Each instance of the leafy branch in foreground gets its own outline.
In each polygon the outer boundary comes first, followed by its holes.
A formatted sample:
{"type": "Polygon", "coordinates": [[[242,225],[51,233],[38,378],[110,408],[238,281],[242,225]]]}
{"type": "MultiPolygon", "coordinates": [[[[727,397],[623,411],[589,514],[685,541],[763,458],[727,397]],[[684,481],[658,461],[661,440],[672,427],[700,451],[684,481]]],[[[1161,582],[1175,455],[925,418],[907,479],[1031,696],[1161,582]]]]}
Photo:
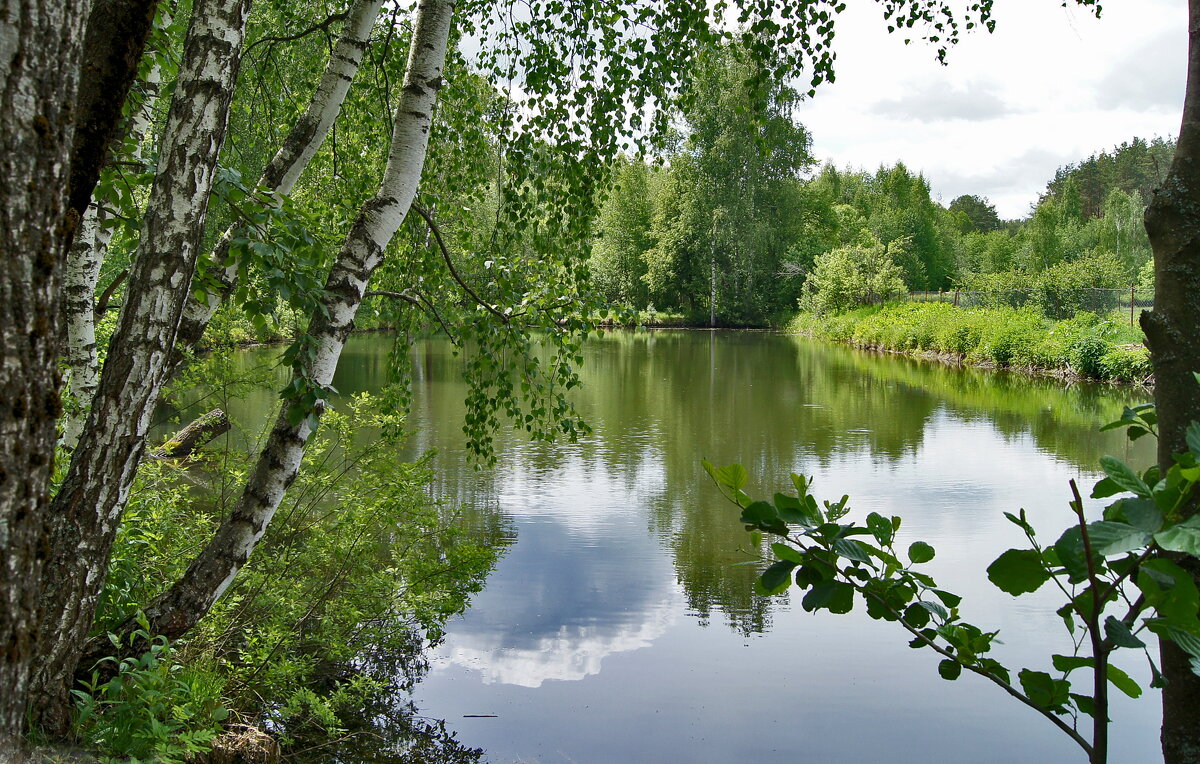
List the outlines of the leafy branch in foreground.
{"type": "MultiPolygon", "coordinates": [[[[704,467],[726,497],[741,508],[741,521],[759,549],[765,533],[781,540],[769,544],[773,559],[755,584],[760,594],[779,594],[794,585],[805,593],[800,604],[807,611],[851,612],[858,594],[873,619],[899,623],[912,636],[911,647],[930,648],[942,657],[937,670],[944,679],[955,680],[966,670],[986,679],[1040,713],[1086,751],[1092,764],[1108,761],[1109,684],[1136,699],[1143,688],[1109,659],[1119,649],[1140,650],[1149,662],[1155,688],[1166,684],[1144,641],[1148,633],[1174,642],[1192,657],[1192,671],[1200,675],[1200,590],[1181,562],[1200,555],[1200,516],[1192,515],[1195,485],[1200,479],[1200,424],[1192,423],[1187,436],[1188,451],[1177,456],[1165,476],[1157,465],[1140,473],[1109,455],[1099,460],[1105,475],[1092,490],[1092,498],[1120,497],[1106,508],[1101,521],[1087,522],[1078,487],[1070,480],[1075,521],[1052,545],[1043,545],[1023,511],[1004,515],[1025,532],[1028,548],[1007,550],[986,569],[996,587],[1014,596],[1034,592],[1052,580],[1067,600],[1057,611],[1073,641],[1073,654],[1050,656],[1056,674],[1024,668],[1015,673],[989,654],[999,635],[961,619],[961,597],[943,588],[917,567],[934,559],[934,547],[917,540],[901,553],[895,542],[902,518],[870,513],[862,523],[849,519],[849,497],[821,502],[811,493],[812,479],[792,474],[796,495],[775,494],[773,502],[755,500],[744,491],[749,475],[742,465],[717,467],[705,460],[704,467]],[[1090,738],[1081,722],[1084,715],[1092,718],[1090,738]],[[1091,675],[1089,682],[1071,674],[1083,668],[1091,675]]],[[[1152,404],[1129,409],[1106,429],[1125,427],[1131,440],[1155,432],[1156,415],[1152,404]]]]}

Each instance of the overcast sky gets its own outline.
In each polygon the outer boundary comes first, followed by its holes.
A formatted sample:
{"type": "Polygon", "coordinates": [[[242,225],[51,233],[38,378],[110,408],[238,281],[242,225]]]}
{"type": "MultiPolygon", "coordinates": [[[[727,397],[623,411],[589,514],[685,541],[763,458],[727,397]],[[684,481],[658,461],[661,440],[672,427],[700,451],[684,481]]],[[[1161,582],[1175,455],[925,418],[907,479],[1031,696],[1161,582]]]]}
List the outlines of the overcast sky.
{"type": "Polygon", "coordinates": [[[1135,137],[1175,136],[1179,128],[1185,79],[1188,13],[1185,0],[1105,0],[1100,20],[1072,1],[1066,9],[1056,0],[997,0],[995,33],[973,32],[948,54],[948,67],[937,64],[932,46],[916,42],[906,47],[901,35],[887,35],[878,3],[851,0],[837,24],[837,82],[821,86],[815,98],[800,105],[796,117],[811,130],[817,158],[868,170],[899,161],[924,174],[944,205],[962,193],[988,197],[1003,218],[1024,217],[1057,168],[1135,137]]]}

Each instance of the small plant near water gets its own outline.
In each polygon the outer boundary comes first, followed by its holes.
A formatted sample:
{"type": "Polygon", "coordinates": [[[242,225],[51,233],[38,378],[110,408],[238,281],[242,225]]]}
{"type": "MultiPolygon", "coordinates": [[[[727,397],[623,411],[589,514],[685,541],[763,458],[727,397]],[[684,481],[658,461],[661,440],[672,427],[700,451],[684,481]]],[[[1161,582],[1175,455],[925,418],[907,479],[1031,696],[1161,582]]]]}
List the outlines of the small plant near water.
{"type": "Polygon", "coordinates": [[[73,690],[77,707],[76,733],[88,747],[104,753],[103,761],[152,762],[159,764],[182,764],[195,754],[208,752],[213,738],[220,733],[229,712],[221,703],[221,682],[217,677],[185,666],[174,659],[174,651],[164,637],[149,638],[144,615],[139,614],[144,628],[131,636],[134,641],[147,640],[151,646],[142,656],[118,661],[108,657],[99,663],[115,663],[115,675],[102,682],[103,667],[98,665],[82,689],[73,690]]]}
{"type": "MultiPolygon", "coordinates": [[[[1051,655],[1054,674],[1022,667],[1014,672],[989,654],[999,634],[964,621],[960,614],[961,597],[943,588],[918,567],[934,558],[935,549],[924,541],[913,541],[903,553],[895,544],[902,518],[870,513],[862,522],[849,520],[849,497],[818,503],[809,478],[792,474],[796,495],[775,494],[773,502],[752,499],[744,490],[749,476],[744,467],[703,465],[725,496],[741,508],[741,519],[758,549],[765,533],[780,539],[769,546],[774,558],[755,583],[761,594],[781,593],[794,585],[805,593],[800,605],[807,611],[850,612],[860,598],[871,618],[897,623],[910,634],[912,648],[932,648],[941,658],[937,668],[943,679],[956,680],[965,670],[985,678],[1048,719],[1087,753],[1092,764],[1108,761],[1109,685],[1136,699],[1143,689],[1111,660],[1117,651],[1141,651],[1149,663],[1154,688],[1165,684],[1145,641],[1149,635],[1173,641],[1191,656],[1193,671],[1200,675],[1200,592],[1191,574],[1180,565],[1181,558],[1200,557],[1200,515],[1188,515],[1200,476],[1200,424],[1193,423],[1187,433],[1187,449],[1164,474],[1157,465],[1139,473],[1116,458],[1104,456],[1099,463],[1106,476],[1093,487],[1092,498],[1119,497],[1105,509],[1102,520],[1088,522],[1077,485],[1071,480],[1073,524],[1052,544],[1043,543],[1024,512],[1004,514],[1026,534],[1027,547],[1007,550],[987,568],[988,577],[999,589],[1018,597],[1053,582],[1066,599],[1057,611],[1075,646],[1071,655],[1051,655]]],[[[1130,439],[1157,434],[1155,408],[1150,404],[1126,409],[1120,419],[1101,429],[1125,428],[1130,439]]]]}

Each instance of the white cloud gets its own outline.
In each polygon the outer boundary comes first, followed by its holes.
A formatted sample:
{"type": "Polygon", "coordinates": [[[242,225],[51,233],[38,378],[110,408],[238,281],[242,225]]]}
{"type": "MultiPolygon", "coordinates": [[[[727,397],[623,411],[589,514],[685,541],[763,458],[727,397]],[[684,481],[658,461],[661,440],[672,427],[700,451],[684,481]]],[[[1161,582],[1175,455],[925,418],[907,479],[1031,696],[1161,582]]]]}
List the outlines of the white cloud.
{"type": "Polygon", "coordinates": [[[1002,100],[993,83],[978,83],[967,87],[947,89],[931,83],[902,97],[877,101],[868,111],[884,117],[902,119],[925,123],[960,120],[972,122],[998,118],[1020,112],[1002,100]]]}
{"type": "Polygon", "coordinates": [[[989,197],[1003,217],[1023,217],[1058,167],[1133,138],[1173,135],[1178,129],[1187,39],[1186,5],[1168,0],[1147,0],[1134,4],[1107,4],[1100,20],[1073,4],[1066,9],[1046,0],[1013,0],[997,7],[995,34],[969,34],[948,56],[948,66],[937,65],[932,47],[888,35],[873,4],[853,4],[838,21],[838,77],[799,108],[797,116],[813,133],[815,153],[823,160],[868,169],[902,160],[911,170],[924,172],[935,193],[947,201],[965,193],[989,197]]]}

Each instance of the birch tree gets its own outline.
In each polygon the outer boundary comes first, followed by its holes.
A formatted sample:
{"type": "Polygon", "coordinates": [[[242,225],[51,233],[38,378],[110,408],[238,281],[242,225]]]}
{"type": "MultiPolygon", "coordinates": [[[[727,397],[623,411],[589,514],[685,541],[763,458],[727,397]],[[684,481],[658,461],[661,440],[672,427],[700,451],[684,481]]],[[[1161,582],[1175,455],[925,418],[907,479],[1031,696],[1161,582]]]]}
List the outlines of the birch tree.
{"type": "Polygon", "coordinates": [[[40,2],[8,0],[0,5],[0,178],[0,269],[0,433],[0,644],[4,644],[0,663],[0,752],[0,761],[15,754],[34,654],[38,619],[41,525],[48,501],[58,403],[57,342],[60,278],[57,267],[58,241],[54,234],[65,211],[68,161],[74,133],[71,114],[78,74],[68,65],[63,77],[44,77],[45,72],[78,59],[89,3],[79,0],[40,2]]]}
{"type": "Polygon", "coordinates": [[[127,294],[93,406],[63,483],[50,506],[48,534],[51,552],[44,570],[42,604],[45,615],[39,633],[37,672],[34,676],[34,716],[46,729],[61,733],[67,728],[67,698],[76,663],[90,627],[116,529],[144,444],[167,366],[184,301],[189,293],[239,62],[249,0],[197,0],[184,45],[184,53],[162,141],[163,150],[130,276],[127,294]]]}

